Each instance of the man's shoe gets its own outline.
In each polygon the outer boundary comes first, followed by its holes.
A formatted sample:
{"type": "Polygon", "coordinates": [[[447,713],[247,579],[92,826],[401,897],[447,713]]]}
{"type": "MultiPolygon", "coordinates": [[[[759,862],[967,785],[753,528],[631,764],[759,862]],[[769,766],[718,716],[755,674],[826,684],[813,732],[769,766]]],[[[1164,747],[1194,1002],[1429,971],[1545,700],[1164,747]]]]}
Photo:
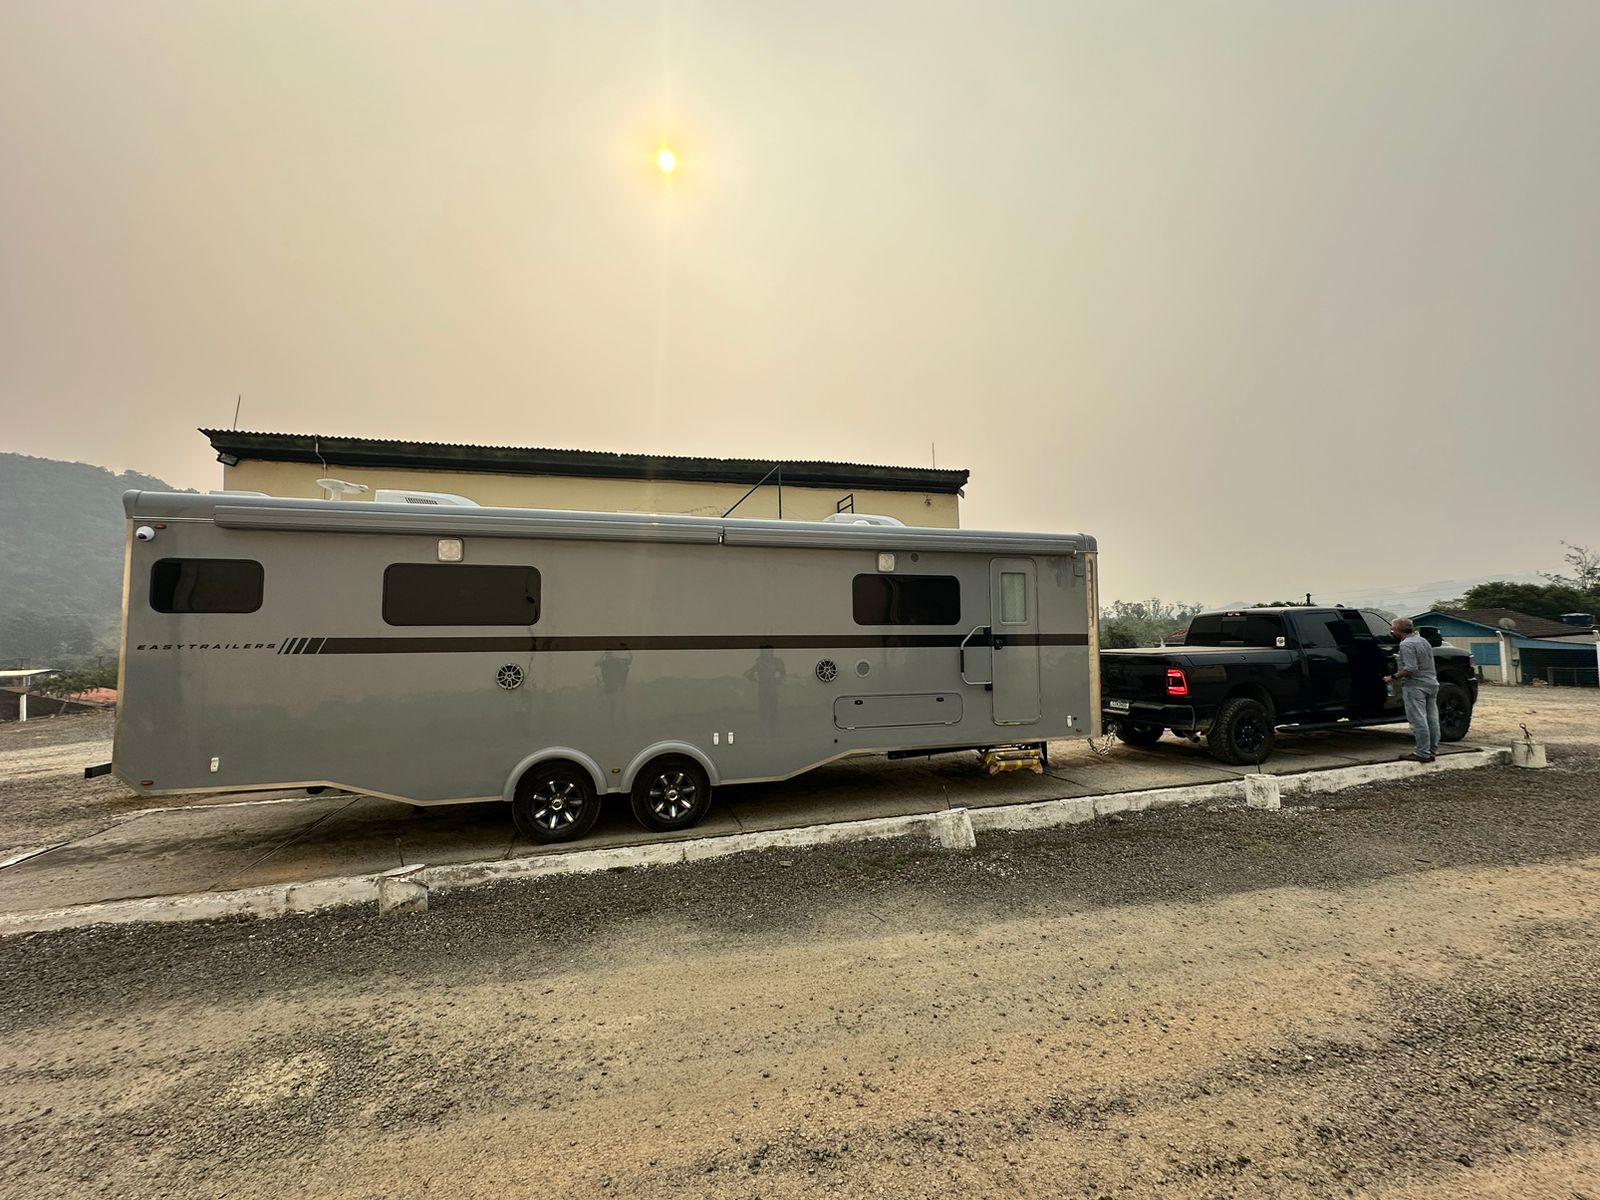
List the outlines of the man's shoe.
{"type": "Polygon", "coordinates": [[[1399,761],[1408,761],[1420,763],[1431,763],[1436,760],[1430,756],[1422,756],[1412,753],[1401,757],[1399,761]]]}

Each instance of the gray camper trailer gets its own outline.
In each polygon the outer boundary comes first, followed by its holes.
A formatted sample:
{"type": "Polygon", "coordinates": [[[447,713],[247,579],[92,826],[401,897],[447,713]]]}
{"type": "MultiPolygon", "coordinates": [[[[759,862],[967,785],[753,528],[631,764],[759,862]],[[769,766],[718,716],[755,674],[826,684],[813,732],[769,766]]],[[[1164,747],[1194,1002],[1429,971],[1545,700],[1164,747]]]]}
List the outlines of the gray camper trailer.
{"type": "Polygon", "coordinates": [[[847,755],[1042,745],[1047,739],[1099,733],[1094,541],[1091,537],[844,524],[130,492],[124,498],[128,524],[115,772],[143,795],[327,787],[421,805],[504,800],[525,835],[562,842],[589,831],[605,793],[626,794],[641,823],[655,830],[685,829],[705,815],[714,785],[785,779],[847,755]]]}

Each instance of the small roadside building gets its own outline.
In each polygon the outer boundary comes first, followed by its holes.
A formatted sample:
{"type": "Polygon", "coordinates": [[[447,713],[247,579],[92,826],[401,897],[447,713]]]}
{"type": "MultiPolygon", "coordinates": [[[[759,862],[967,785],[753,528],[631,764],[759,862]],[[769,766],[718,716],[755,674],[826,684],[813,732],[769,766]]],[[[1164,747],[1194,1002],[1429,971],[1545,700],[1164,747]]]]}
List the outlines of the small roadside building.
{"type": "Polygon", "coordinates": [[[25,721],[29,719],[31,702],[34,716],[47,715],[55,709],[49,698],[30,694],[30,689],[41,685],[59,672],[50,668],[18,668],[0,670],[0,722],[25,721]]]}
{"type": "Polygon", "coordinates": [[[1483,680],[1500,683],[1523,684],[1537,680],[1558,685],[1597,686],[1597,639],[1593,614],[1570,614],[1560,621],[1505,609],[1447,610],[1427,611],[1412,618],[1415,624],[1434,626],[1446,643],[1470,650],[1483,680]]]}
{"type": "Polygon", "coordinates": [[[366,490],[345,498],[370,499],[380,489],[456,494],[486,506],[589,511],[675,514],[819,520],[841,511],[891,516],[910,526],[959,528],[959,501],[970,474],[965,470],[829,462],[727,459],[496,446],[479,446],[315,435],[202,429],[224,468],[223,489],[318,499],[328,494],[316,481],[330,477],[366,490]]]}

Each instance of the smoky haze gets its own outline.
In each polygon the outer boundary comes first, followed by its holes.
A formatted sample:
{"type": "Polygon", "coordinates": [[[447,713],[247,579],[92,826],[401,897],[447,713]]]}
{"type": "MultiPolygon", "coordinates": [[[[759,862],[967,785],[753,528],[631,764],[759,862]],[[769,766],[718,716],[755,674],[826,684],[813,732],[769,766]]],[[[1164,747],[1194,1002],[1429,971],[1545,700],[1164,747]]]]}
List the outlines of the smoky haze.
{"type": "Polygon", "coordinates": [[[196,425],[228,425],[242,393],[240,428],[667,453],[929,464],[971,468],[964,525],[1089,531],[1101,538],[1106,595],[1223,602],[1559,567],[1562,540],[1599,542],[1600,94],[1595,3],[779,4],[68,4],[10,0],[0,14],[0,449],[135,468],[189,487],[219,487],[220,473],[196,425]],[[653,162],[664,142],[680,156],[670,179],[653,162]]]}

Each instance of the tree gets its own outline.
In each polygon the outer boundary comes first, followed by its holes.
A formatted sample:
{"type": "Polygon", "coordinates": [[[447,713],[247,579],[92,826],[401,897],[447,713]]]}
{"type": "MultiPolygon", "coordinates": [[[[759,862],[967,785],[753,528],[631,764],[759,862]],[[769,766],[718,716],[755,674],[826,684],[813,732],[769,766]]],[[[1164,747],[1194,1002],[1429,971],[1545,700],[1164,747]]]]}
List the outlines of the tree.
{"type": "Polygon", "coordinates": [[[117,667],[113,664],[70,672],[48,678],[37,690],[52,696],[67,696],[101,688],[116,688],[118,684],[117,667]]]}
{"type": "Polygon", "coordinates": [[[1500,608],[1558,620],[1563,613],[1592,610],[1600,600],[1600,596],[1584,593],[1571,587],[1553,584],[1542,585],[1501,581],[1491,581],[1468,589],[1460,607],[1471,609],[1487,609],[1500,608]]]}
{"type": "Polygon", "coordinates": [[[1541,573],[1542,577],[1552,585],[1590,594],[1592,600],[1600,597],[1600,556],[1589,548],[1575,545],[1562,541],[1568,552],[1563,558],[1573,571],[1573,576],[1551,573],[1541,573]]]}
{"type": "Polygon", "coordinates": [[[1158,645],[1163,638],[1185,627],[1195,614],[1205,610],[1203,605],[1165,602],[1156,597],[1142,602],[1116,601],[1100,613],[1100,645],[1111,649],[1158,645]]]}
{"type": "Polygon", "coordinates": [[[0,620],[0,661],[18,663],[24,666],[61,666],[77,664],[95,654],[96,634],[85,619],[74,614],[19,607],[0,620]]]}

